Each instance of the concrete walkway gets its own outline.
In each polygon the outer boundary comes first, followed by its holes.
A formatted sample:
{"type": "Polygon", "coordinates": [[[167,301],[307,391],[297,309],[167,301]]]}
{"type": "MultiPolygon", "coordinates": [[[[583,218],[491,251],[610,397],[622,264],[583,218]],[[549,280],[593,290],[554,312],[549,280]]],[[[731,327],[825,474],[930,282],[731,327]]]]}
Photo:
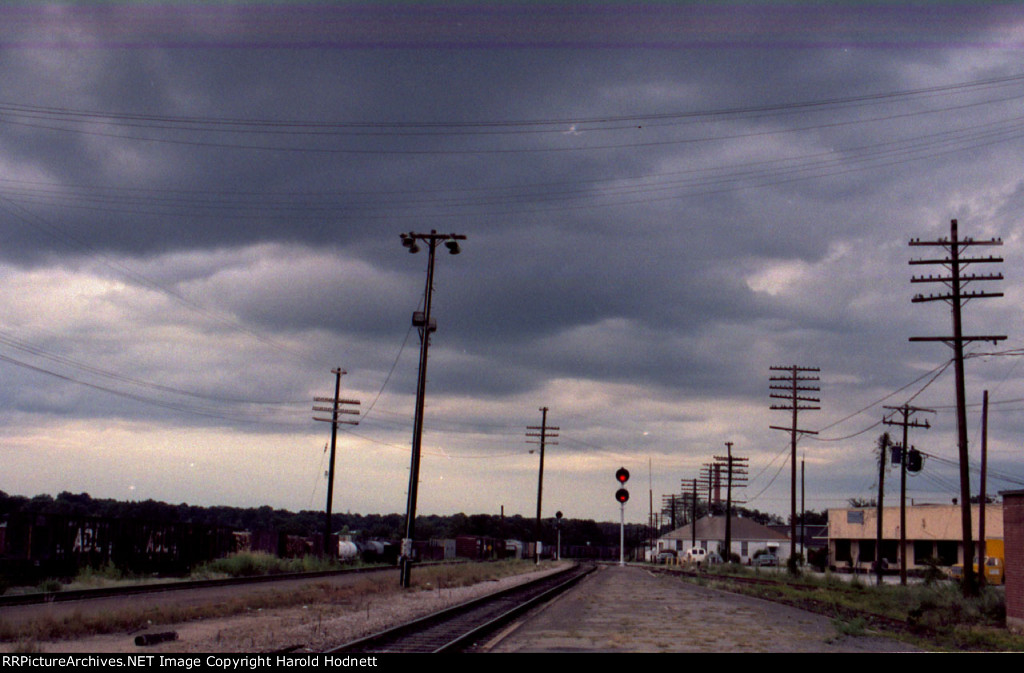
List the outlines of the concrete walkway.
{"type": "Polygon", "coordinates": [[[869,652],[914,652],[915,648],[882,636],[845,636],[840,634],[830,618],[762,600],[706,588],[665,574],[655,573],[638,566],[609,566],[596,572],[567,594],[522,620],[489,645],[488,652],[804,652],[812,653],[869,652]]]}

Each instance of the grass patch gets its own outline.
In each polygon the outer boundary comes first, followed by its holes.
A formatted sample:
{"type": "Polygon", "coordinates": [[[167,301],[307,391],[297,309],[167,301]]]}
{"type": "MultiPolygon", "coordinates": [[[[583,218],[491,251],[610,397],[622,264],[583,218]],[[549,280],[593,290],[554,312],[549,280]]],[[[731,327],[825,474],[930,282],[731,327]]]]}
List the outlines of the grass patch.
{"type": "Polygon", "coordinates": [[[862,617],[856,617],[849,619],[842,619],[838,618],[831,620],[838,634],[846,636],[862,636],[867,634],[867,620],[862,617]]]}
{"type": "Polygon", "coordinates": [[[1024,652],[1024,637],[1009,633],[1005,627],[1005,596],[1001,587],[984,587],[977,597],[965,599],[958,584],[949,581],[907,585],[869,585],[855,577],[846,581],[827,572],[823,577],[809,575],[793,576],[786,573],[762,573],[738,566],[721,566],[702,574],[703,581],[712,580],[717,588],[784,603],[832,617],[839,633],[852,636],[870,628],[872,618],[896,619],[905,626],[897,633],[887,628],[886,634],[932,649],[959,651],[1003,651],[1024,652]],[[755,576],[762,581],[756,584],[729,582],[730,577],[755,576]]]}
{"type": "Polygon", "coordinates": [[[274,555],[260,552],[239,552],[204,564],[196,568],[192,574],[192,579],[201,579],[223,577],[247,577],[280,574],[337,570],[343,567],[340,563],[331,559],[314,556],[307,556],[296,558],[280,558],[274,555]]]}

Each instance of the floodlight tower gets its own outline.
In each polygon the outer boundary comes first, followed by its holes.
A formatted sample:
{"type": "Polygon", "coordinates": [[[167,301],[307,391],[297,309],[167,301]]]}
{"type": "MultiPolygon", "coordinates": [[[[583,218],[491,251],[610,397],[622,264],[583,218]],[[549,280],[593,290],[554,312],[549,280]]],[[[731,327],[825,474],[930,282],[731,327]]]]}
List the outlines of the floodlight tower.
{"type": "Polygon", "coordinates": [[[467,236],[455,234],[439,234],[433,229],[429,234],[411,232],[401,234],[402,245],[413,255],[419,251],[418,241],[425,243],[428,250],[428,262],[424,300],[424,311],[414,312],[412,322],[419,329],[420,341],[420,352],[413,434],[409,489],[408,495],[405,536],[402,541],[400,560],[400,584],[407,589],[410,585],[411,566],[413,558],[413,541],[423,424],[424,400],[430,334],[436,330],[436,321],[431,314],[435,251],[438,244],[443,242],[451,255],[460,254],[459,240],[464,240],[467,236]]]}

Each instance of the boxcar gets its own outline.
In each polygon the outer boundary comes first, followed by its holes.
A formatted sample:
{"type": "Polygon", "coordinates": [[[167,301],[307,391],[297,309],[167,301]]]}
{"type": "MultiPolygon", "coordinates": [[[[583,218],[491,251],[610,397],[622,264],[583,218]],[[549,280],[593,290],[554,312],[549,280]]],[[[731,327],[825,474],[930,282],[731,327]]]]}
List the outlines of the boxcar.
{"type": "Polygon", "coordinates": [[[111,564],[122,570],[137,573],[182,574],[189,571],[193,566],[228,554],[234,550],[234,537],[229,529],[188,523],[156,522],[70,515],[14,513],[7,518],[0,555],[0,563],[8,576],[71,577],[86,566],[96,568],[111,564]]]}

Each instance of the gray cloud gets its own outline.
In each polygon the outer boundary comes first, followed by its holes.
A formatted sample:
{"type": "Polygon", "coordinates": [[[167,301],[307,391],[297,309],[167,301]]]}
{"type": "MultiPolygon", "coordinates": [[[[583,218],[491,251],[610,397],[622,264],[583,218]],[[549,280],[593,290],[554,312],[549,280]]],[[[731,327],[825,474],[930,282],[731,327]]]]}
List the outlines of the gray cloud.
{"type": "MultiPolygon", "coordinates": [[[[426,256],[403,251],[398,233],[431,230],[466,234],[462,255],[437,258],[427,423],[447,469],[487,481],[518,474],[505,504],[528,512],[523,432],[542,404],[550,406],[565,439],[552,461],[553,497],[600,519],[604,464],[657,459],[656,489],[670,492],[730,437],[742,439],[753,460],[761,509],[785,510],[784,484],[773,478],[784,443],[768,395],[769,366],[795,363],[822,368],[822,411],[808,417],[823,439],[802,442],[817,470],[812,508],[839,504],[871,485],[864,461],[885,405],[911,398],[950,354],[946,346],[909,344],[906,337],[948,330],[948,306],[911,304],[909,237],[942,237],[955,216],[968,235],[1004,237],[1004,298],[969,305],[970,329],[1010,335],[1000,350],[1019,348],[1019,179],[1021,78],[1004,28],[1024,19],[1000,6],[942,10],[818,8],[799,16],[755,2],[722,10],[642,4],[588,11],[551,7],[302,9],[263,4],[182,9],[61,6],[23,15],[18,32],[0,35],[0,255],[5,313],[4,449],[21,467],[0,488],[13,492],[81,489],[102,496],[123,493],[94,467],[63,483],[34,478],[23,447],[45,427],[72,451],[106,441],[124,466],[144,460],[141,447],[181,437],[180,451],[209,451],[213,461],[244,462],[235,432],[282,456],[303,454],[288,470],[316,479],[324,428],[310,420],[309,399],[330,389],[332,367],[346,368],[345,388],[374,409],[348,440],[388,485],[350,508],[403,506],[402,447],[408,443],[418,344],[409,322],[424,289],[426,256]]],[[[989,388],[1009,409],[1023,394],[1011,355],[971,360],[971,399],[989,388]]],[[[493,511],[499,506],[476,487],[429,495],[425,507],[493,511]]],[[[251,503],[304,508],[294,495],[307,482],[271,486],[251,503]]],[[[914,399],[938,407],[951,404],[948,373],[914,399]]],[[[927,439],[948,455],[951,412],[946,408],[927,439]]],[[[1008,445],[1018,428],[1008,412],[992,435],[1008,445]]],[[[137,497],[182,498],[152,485],[137,497]]],[[[210,482],[209,498],[238,497],[210,482]]]]}

